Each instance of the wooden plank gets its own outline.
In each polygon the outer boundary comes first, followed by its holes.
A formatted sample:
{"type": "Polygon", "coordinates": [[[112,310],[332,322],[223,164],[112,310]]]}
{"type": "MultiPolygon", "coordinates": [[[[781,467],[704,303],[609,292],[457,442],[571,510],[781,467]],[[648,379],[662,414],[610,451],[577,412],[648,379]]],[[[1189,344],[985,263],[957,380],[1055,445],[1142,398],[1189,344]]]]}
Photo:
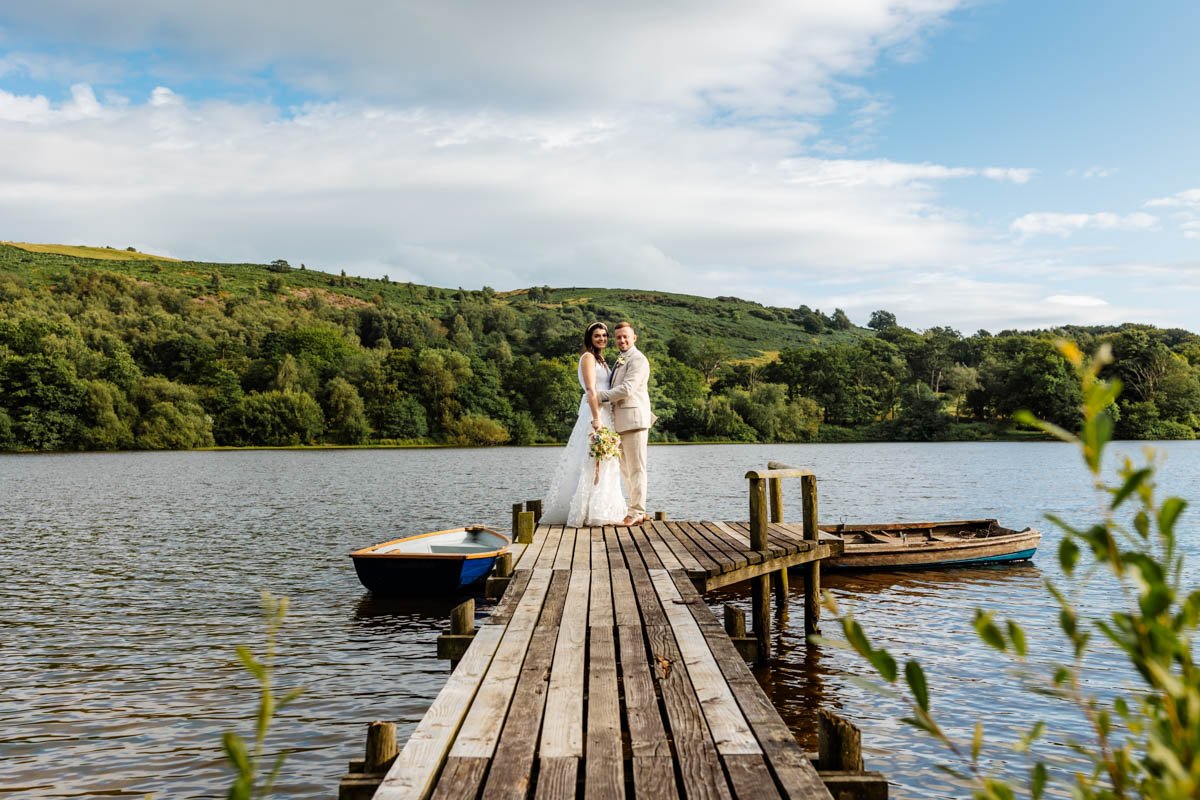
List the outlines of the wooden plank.
{"type": "Polygon", "coordinates": [[[705,591],[735,584],[777,571],[783,568],[805,564],[818,559],[828,558],[836,551],[823,542],[818,547],[787,555],[779,556],[761,564],[750,565],[709,577],[705,581],[705,591]]]}
{"type": "MultiPolygon", "coordinates": [[[[554,525],[548,527],[537,559],[532,566],[538,569],[550,569],[554,567],[555,560],[563,535],[563,525],[554,525]]],[[[535,545],[537,539],[535,533],[535,545]]]]}
{"type": "Polygon", "coordinates": [[[541,759],[535,798],[538,800],[574,799],[576,795],[580,758],[576,757],[554,757],[541,759]]]}
{"type": "Polygon", "coordinates": [[[630,528],[629,535],[637,547],[641,555],[644,562],[648,569],[663,569],[664,567],[656,549],[653,546],[649,534],[640,527],[630,528]]]}
{"type": "Polygon", "coordinates": [[[617,529],[613,527],[604,527],[604,533],[610,570],[614,609],[614,623],[619,626],[639,626],[641,621],[631,576],[625,562],[623,553],[620,546],[617,529]]]}
{"type": "Polygon", "coordinates": [[[624,776],[622,756],[620,703],[618,689],[616,651],[612,627],[590,627],[589,632],[588,687],[585,775],[585,797],[618,800],[624,797],[624,776]]]}
{"type": "Polygon", "coordinates": [[[438,780],[431,800],[459,800],[477,795],[488,767],[490,760],[486,758],[464,758],[450,757],[438,780]]]}
{"type": "Polygon", "coordinates": [[[559,546],[553,564],[553,569],[562,569],[571,570],[572,564],[576,535],[578,529],[565,527],[562,532],[559,546]]]}
{"type": "Polygon", "coordinates": [[[711,527],[707,522],[689,522],[684,524],[692,527],[695,532],[704,538],[716,552],[723,554],[726,560],[739,566],[748,563],[761,563],[765,557],[757,551],[742,548],[738,542],[729,539],[720,531],[711,527]]]}
{"type": "Polygon", "coordinates": [[[510,582],[504,593],[488,618],[488,624],[500,624],[508,622],[516,608],[524,592],[533,573],[533,570],[523,570],[516,573],[510,582]]]}
{"type": "Polygon", "coordinates": [[[520,559],[514,561],[514,568],[523,569],[533,569],[544,546],[549,530],[549,526],[540,525],[535,527],[533,541],[531,544],[523,545],[524,549],[520,559]]]}
{"type": "Polygon", "coordinates": [[[632,757],[632,768],[634,797],[638,800],[675,800],[679,795],[675,780],[674,767],[674,759],[669,756],[636,756],[632,757]]]}
{"type": "Polygon", "coordinates": [[[491,758],[494,753],[509,707],[534,628],[541,614],[551,577],[550,570],[535,570],[517,608],[508,624],[491,666],[457,735],[450,751],[450,756],[467,758],[476,757],[491,758]]]}
{"type": "Polygon", "coordinates": [[[668,543],[663,537],[665,522],[649,522],[642,528],[648,539],[655,550],[664,568],[671,570],[679,570],[685,568],[678,556],[671,548],[668,543]]]}
{"type": "Polygon", "coordinates": [[[654,522],[654,529],[664,544],[679,561],[683,568],[691,572],[702,571],[703,567],[695,556],[689,549],[685,547],[671,531],[667,522],[654,522]]]}
{"type": "Polygon", "coordinates": [[[548,758],[566,757],[581,758],[583,754],[584,737],[583,733],[584,673],[590,574],[586,572],[572,572],[555,649],[546,701],[539,757],[543,762],[548,758]]]}
{"type": "Polygon", "coordinates": [[[727,755],[722,758],[736,797],[769,800],[782,797],[762,756],[752,755],[727,755]]]}
{"type": "Polygon", "coordinates": [[[717,574],[722,571],[723,565],[707,552],[707,548],[693,539],[690,529],[685,528],[678,522],[666,522],[667,529],[687,552],[691,554],[700,565],[703,570],[710,574],[717,574]]]}
{"type": "Polygon", "coordinates": [[[379,800],[406,800],[410,798],[427,796],[451,743],[467,712],[492,661],[506,629],[504,625],[484,626],[412,734],[382,782],[375,796],[379,800]]]}
{"type": "Polygon", "coordinates": [[[512,708],[501,735],[483,793],[485,800],[526,798],[530,786],[555,644],[569,582],[569,572],[554,571],[539,620],[529,644],[529,648],[513,699],[512,708]]]}
{"type": "Polygon", "coordinates": [[[652,570],[650,576],[674,635],[718,751],[723,754],[760,755],[762,751],[728,686],[705,637],[669,573],[664,570],[652,570]]]}
{"type": "Polygon", "coordinates": [[[669,723],[684,793],[689,798],[727,798],[731,797],[715,746],[671,630],[667,625],[645,627],[653,659],[652,667],[655,671],[669,723]]]}
{"type": "MultiPolygon", "coordinates": [[[[671,753],[655,689],[656,681],[655,667],[647,655],[646,643],[641,626],[618,626],[617,632],[622,683],[625,696],[626,718],[631,752],[634,758],[644,757],[652,759],[669,758],[671,753]]],[[[636,770],[634,776],[636,794],[641,797],[636,770]]],[[[654,764],[646,764],[648,769],[654,764]]]]}
{"type": "Polygon", "coordinates": [[[612,584],[603,529],[597,527],[590,530],[589,548],[591,552],[591,591],[588,621],[589,626],[604,626],[611,627],[614,623],[614,606],[612,584]]]}
{"type": "Polygon", "coordinates": [[[634,593],[637,598],[642,623],[646,625],[663,625],[667,624],[660,607],[654,588],[636,545],[627,532],[619,536],[620,541],[634,589],[634,593]]]}
{"type": "Polygon", "coordinates": [[[698,594],[686,592],[692,586],[686,576],[676,574],[671,577],[698,626],[704,633],[712,653],[733,695],[756,737],[769,765],[785,795],[792,797],[815,798],[831,798],[806,754],[797,744],[791,732],[761,688],[719,623],[698,594]]]}
{"type": "Polygon", "coordinates": [[[590,569],[591,552],[590,540],[591,542],[591,527],[583,527],[576,530],[574,550],[574,554],[571,567],[572,570],[586,570],[590,569]]]}

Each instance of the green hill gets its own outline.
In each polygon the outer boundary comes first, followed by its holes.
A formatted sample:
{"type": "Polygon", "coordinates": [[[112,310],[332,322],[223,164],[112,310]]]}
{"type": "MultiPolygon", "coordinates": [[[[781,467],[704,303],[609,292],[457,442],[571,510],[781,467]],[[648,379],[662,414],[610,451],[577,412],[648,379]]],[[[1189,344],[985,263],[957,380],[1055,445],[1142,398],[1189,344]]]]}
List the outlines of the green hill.
{"type": "Polygon", "coordinates": [[[193,262],[116,249],[56,245],[0,244],[0,450],[58,450],[315,444],[447,443],[468,445],[562,441],[570,433],[580,396],[574,370],[582,331],[592,320],[631,320],[654,367],[650,394],[659,420],[651,435],[658,440],[781,441],[978,438],[1006,434],[1010,414],[1023,407],[1053,421],[1074,421],[1078,388],[1055,349],[1054,337],[1068,334],[1088,350],[1107,342],[1119,357],[1112,370],[1128,387],[1116,412],[1119,435],[1136,438],[1192,438],[1200,427],[1200,336],[1136,325],[965,337],[948,327],[915,332],[897,325],[886,310],[873,315],[870,329],[855,327],[841,311],[769,307],[732,297],[714,298],[635,290],[546,286],[499,293],[489,288],[451,289],[335,274],[277,261],[267,265],[193,262]]]}

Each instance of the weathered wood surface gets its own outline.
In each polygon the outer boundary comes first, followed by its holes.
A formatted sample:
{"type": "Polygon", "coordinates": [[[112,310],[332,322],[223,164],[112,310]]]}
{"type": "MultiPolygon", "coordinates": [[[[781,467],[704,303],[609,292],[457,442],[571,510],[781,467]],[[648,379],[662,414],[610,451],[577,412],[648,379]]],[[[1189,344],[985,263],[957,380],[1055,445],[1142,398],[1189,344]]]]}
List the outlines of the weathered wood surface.
{"type": "MultiPolygon", "coordinates": [[[[465,657],[392,766],[375,797],[386,799],[439,797],[530,798],[551,797],[608,798],[832,798],[805,753],[799,747],[696,588],[698,580],[772,562],[766,555],[755,565],[737,545],[744,536],[736,524],[657,522],[639,528],[538,526],[531,543],[517,555],[513,574],[497,609],[480,626],[465,657]]],[[[772,526],[772,548],[784,556],[808,554],[800,527],[772,526]]]]}
{"type": "MultiPolygon", "coordinates": [[[[766,526],[766,549],[753,549],[750,526],[744,522],[704,521],[654,521],[632,529],[605,528],[610,532],[622,531],[622,541],[628,536],[644,567],[684,571],[701,592],[734,584],[784,569],[840,555],[842,544],[837,538],[807,539],[803,523],[770,522],[766,526]]],[[[531,569],[585,569],[595,555],[597,529],[539,525],[534,532],[532,543],[514,554],[514,574],[531,569]]]]}

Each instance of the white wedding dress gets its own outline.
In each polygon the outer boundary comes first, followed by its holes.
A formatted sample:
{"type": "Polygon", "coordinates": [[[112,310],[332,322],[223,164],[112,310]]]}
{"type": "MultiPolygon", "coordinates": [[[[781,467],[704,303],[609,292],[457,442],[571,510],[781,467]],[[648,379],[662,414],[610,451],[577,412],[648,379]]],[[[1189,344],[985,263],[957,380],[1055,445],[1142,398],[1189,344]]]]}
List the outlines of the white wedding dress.
{"type": "MultiPolygon", "coordinates": [[[[585,389],[579,408],[577,419],[544,501],[541,524],[564,524],[574,527],[621,523],[626,514],[626,502],[622,492],[622,481],[618,457],[600,461],[598,482],[596,478],[596,462],[589,453],[592,416],[585,389]]],[[[606,365],[595,362],[595,387],[598,392],[609,389],[611,373],[606,365]]],[[[614,429],[612,411],[606,404],[601,404],[601,422],[604,427],[614,429]]],[[[580,384],[584,386],[582,375],[582,357],[577,372],[580,384]]]]}

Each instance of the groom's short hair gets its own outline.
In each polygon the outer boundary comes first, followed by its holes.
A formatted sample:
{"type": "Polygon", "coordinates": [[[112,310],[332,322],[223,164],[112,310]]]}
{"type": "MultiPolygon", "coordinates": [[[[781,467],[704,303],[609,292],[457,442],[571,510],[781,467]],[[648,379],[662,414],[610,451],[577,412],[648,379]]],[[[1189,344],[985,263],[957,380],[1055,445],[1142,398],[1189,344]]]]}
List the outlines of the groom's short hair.
{"type": "Polygon", "coordinates": [[[614,328],[614,332],[623,328],[628,328],[633,331],[633,326],[630,322],[622,320],[616,324],[614,328]]]}

